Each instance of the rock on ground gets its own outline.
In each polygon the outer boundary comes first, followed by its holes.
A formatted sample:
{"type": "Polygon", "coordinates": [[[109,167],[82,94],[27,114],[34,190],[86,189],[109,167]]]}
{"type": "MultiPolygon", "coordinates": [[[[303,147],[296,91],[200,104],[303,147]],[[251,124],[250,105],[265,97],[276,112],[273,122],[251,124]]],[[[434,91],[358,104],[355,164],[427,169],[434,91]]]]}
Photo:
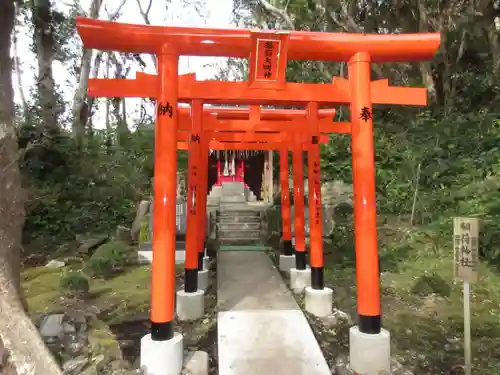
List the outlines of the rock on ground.
{"type": "Polygon", "coordinates": [[[42,337],[51,351],[62,363],[62,368],[65,375],[132,375],[142,374],[140,370],[133,369],[129,362],[124,360],[118,341],[107,325],[98,319],[95,314],[86,311],[75,309],[69,309],[63,313],[46,315],[40,319],[39,330],[42,337]]]}
{"type": "Polygon", "coordinates": [[[185,359],[184,369],[181,375],[208,375],[209,371],[209,357],[207,352],[201,351],[195,351],[189,353],[185,359]]]}
{"type": "Polygon", "coordinates": [[[65,262],[57,260],[50,260],[46,265],[45,267],[50,268],[61,268],[65,266],[66,265],[65,262]]]}

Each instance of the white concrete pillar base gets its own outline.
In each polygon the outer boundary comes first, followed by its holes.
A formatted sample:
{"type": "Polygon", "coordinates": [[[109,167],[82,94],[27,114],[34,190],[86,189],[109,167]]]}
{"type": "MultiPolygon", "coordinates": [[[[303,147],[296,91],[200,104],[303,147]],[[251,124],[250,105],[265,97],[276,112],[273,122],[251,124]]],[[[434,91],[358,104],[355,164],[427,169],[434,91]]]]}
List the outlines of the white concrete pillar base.
{"type": "Polygon", "coordinates": [[[141,339],[140,360],[140,366],[145,375],[180,375],[183,367],[183,336],[179,333],[175,333],[172,339],[164,341],[153,341],[149,333],[141,339]]]}
{"type": "Polygon", "coordinates": [[[358,325],[350,328],[349,334],[350,368],[355,374],[369,375],[390,374],[391,369],[390,350],[390,333],[384,329],[378,334],[367,334],[359,332],[358,325]]]}
{"type": "Polygon", "coordinates": [[[204,256],[203,259],[203,268],[204,270],[208,270],[209,269],[209,265],[210,259],[208,256],[204,256]]]}
{"type": "Polygon", "coordinates": [[[309,267],[304,270],[299,270],[295,268],[290,268],[290,287],[294,293],[298,294],[302,293],[305,288],[311,286],[311,271],[309,267]]]}
{"type": "Polygon", "coordinates": [[[295,267],[295,255],[280,255],[279,262],[279,269],[284,272],[288,272],[293,268],[295,267]]]}
{"type": "Polygon", "coordinates": [[[177,291],[176,306],[176,312],[178,317],[180,321],[187,321],[196,320],[204,316],[204,290],[199,289],[195,292],[191,293],[186,292],[182,290],[177,291]]]}
{"type": "Polygon", "coordinates": [[[314,289],[311,287],[305,287],[305,307],[306,311],[315,316],[320,317],[325,317],[333,313],[332,301],[333,303],[333,290],[329,288],[325,287],[322,289],[314,289]]]}
{"type": "Polygon", "coordinates": [[[198,288],[204,291],[205,290],[208,288],[209,284],[209,271],[205,269],[200,271],[198,271],[198,288]]]}

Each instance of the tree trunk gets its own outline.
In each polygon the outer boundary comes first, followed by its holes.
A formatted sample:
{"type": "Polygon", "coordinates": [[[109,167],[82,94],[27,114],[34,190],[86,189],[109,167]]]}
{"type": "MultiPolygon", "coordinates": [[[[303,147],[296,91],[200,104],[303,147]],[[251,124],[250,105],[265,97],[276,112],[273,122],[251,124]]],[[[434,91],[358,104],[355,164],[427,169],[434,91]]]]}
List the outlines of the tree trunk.
{"type": "MultiPolygon", "coordinates": [[[[98,51],[95,56],[93,62],[92,68],[92,72],[90,73],[90,77],[97,78],[98,78],[100,67],[104,53],[102,51],[98,51]]],[[[95,105],[95,97],[91,97],[88,99],[89,117],[87,129],[88,127],[89,131],[93,131],[92,118],[96,106],[95,105]]]]}
{"type": "Polygon", "coordinates": [[[42,122],[39,127],[40,131],[51,136],[59,132],[56,111],[57,102],[55,94],[55,87],[52,68],[54,56],[54,43],[52,25],[52,14],[51,5],[49,0],[32,0],[32,15],[34,27],[34,40],[36,47],[38,70],[37,84],[38,94],[38,100],[40,107],[42,122]]]}
{"type": "MultiPolygon", "coordinates": [[[[81,148],[83,144],[83,140],[85,135],[85,121],[80,114],[84,109],[87,97],[88,81],[90,73],[92,54],[92,49],[83,48],[81,63],[79,82],[78,87],[75,93],[72,109],[72,122],[73,120],[72,130],[73,136],[76,142],[77,148],[81,148]]],[[[92,0],[89,17],[92,18],[98,18],[99,12],[103,0],[92,0]]]]}
{"type": "Polygon", "coordinates": [[[40,337],[36,328],[26,314],[21,300],[20,285],[20,255],[22,231],[24,222],[24,195],[21,183],[21,177],[18,165],[18,151],[16,134],[14,126],[14,109],[12,79],[12,62],[10,57],[11,37],[14,19],[14,0],[2,0],[0,4],[0,347],[3,355],[8,355],[6,364],[4,356],[1,361],[4,368],[9,374],[25,375],[58,375],[62,373],[40,337]]]}
{"type": "Polygon", "coordinates": [[[500,75],[500,59],[499,32],[494,22],[487,30],[491,56],[492,60],[492,74],[497,80],[500,75]]]}
{"type": "MultiPolygon", "coordinates": [[[[112,99],[113,112],[113,116],[115,120],[116,129],[117,135],[117,143],[120,147],[124,147],[127,145],[130,134],[126,120],[126,109],[125,98],[116,97],[112,99]]],[[[115,78],[119,79],[126,78],[128,74],[129,70],[130,69],[124,68],[124,62],[119,61],[117,57],[113,52],[109,54],[111,60],[115,66],[115,78]]]]}
{"type": "MultiPolygon", "coordinates": [[[[80,115],[86,106],[88,85],[88,81],[90,73],[93,50],[85,48],[83,48],[79,81],[78,87],[75,93],[72,109],[72,132],[78,149],[82,147],[85,134],[85,128],[86,120],[80,115]]],[[[98,18],[100,10],[103,0],[92,0],[89,15],[90,18],[98,18]]],[[[109,16],[109,20],[114,20],[117,18],[126,2],[126,0],[121,0],[115,12],[109,16]]],[[[102,52],[94,63],[100,63],[102,52]]],[[[88,107],[92,110],[92,106],[88,107]]],[[[96,70],[98,72],[98,66],[96,70]]],[[[93,105],[93,100],[91,104],[93,105]]]]}
{"type": "MultiPolygon", "coordinates": [[[[419,64],[419,68],[421,75],[422,81],[428,92],[429,97],[431,102],[435,103],[437,100],[437,93],[435,84],[434,79],[432,73],[432,67],[431,63],[426,61],[419,64]]],[[[418,1],[418,7],[419,23],[418,32],[429,32],[429,24],[426,7],[423,1],[418,1]]]]}
{"type": "MultiPolygon", "coordinates": [[[[23,87],[22,78],[22,71],[19,57],[18,48],[18,37],[16,29],[14,25],[13,34],[13,39],[12,37],[13,44],[13,53],[14,69],[21,100],[23,108],[23,114],[25,121],[29,116],[29,108],[24,91],[23,87]]],[[[19,10],[19,5],[16,5],[16,10],[15,14],[17,19],[20,13],[19,10]]]]}

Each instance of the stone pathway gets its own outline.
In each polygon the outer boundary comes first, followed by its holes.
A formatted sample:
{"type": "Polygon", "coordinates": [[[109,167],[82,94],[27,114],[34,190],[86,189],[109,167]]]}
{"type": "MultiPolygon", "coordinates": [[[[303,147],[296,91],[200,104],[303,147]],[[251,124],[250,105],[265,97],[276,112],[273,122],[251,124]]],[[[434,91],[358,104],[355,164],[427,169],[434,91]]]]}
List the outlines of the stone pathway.
{"type": "Polygon", "coordinates": [[[307,320],[266,253],[253,251],[249,252],[239,251],[237,252],[219,252],[218,257],[217,275],[218,289],[218,356],[219,375],[249,375],[262,374],[285,375],[332,375],[307,320]]]}

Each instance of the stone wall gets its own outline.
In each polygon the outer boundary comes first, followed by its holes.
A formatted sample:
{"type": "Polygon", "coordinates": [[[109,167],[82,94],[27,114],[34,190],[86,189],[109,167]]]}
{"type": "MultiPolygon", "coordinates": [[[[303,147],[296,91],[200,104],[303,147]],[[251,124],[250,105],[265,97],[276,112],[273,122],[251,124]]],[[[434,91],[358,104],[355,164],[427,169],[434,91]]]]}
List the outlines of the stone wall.
{"type": "MultiPolygon", "coordinates": [[[[352,212],[353,204],[353,190],[352,185],[344,183],[343,181],[337,180],[335,181],[329,181],[324,183],[321,188],[323,212],[323,231],[324,237],[328,237],[335,227],[335,223],[339,216],[343,215],[347,212],[352,212]]],[[[268,229],[268,236],[274,236],[281,231],[281,205],[280,192],[274,196],[274,205],[268,212],[266,225],[268,229]]],[[[306,207],[305,206],[306,231],[306,235],[310,235],[307,231],[309,226],[308,221],[309,213],[307,203],[307,199],[305,199],[306,207]]],[[[290,193],[291,201],[293,202],[293,181],[290,181],[291,187],[290,193]]],[[[305,180],[304,189],[306,196],[308,191],[307,186],[307,180],[305,180]]],[[[293,221],[293,203],[292,204],[292,233],[294,232],[293,221]]]]}

